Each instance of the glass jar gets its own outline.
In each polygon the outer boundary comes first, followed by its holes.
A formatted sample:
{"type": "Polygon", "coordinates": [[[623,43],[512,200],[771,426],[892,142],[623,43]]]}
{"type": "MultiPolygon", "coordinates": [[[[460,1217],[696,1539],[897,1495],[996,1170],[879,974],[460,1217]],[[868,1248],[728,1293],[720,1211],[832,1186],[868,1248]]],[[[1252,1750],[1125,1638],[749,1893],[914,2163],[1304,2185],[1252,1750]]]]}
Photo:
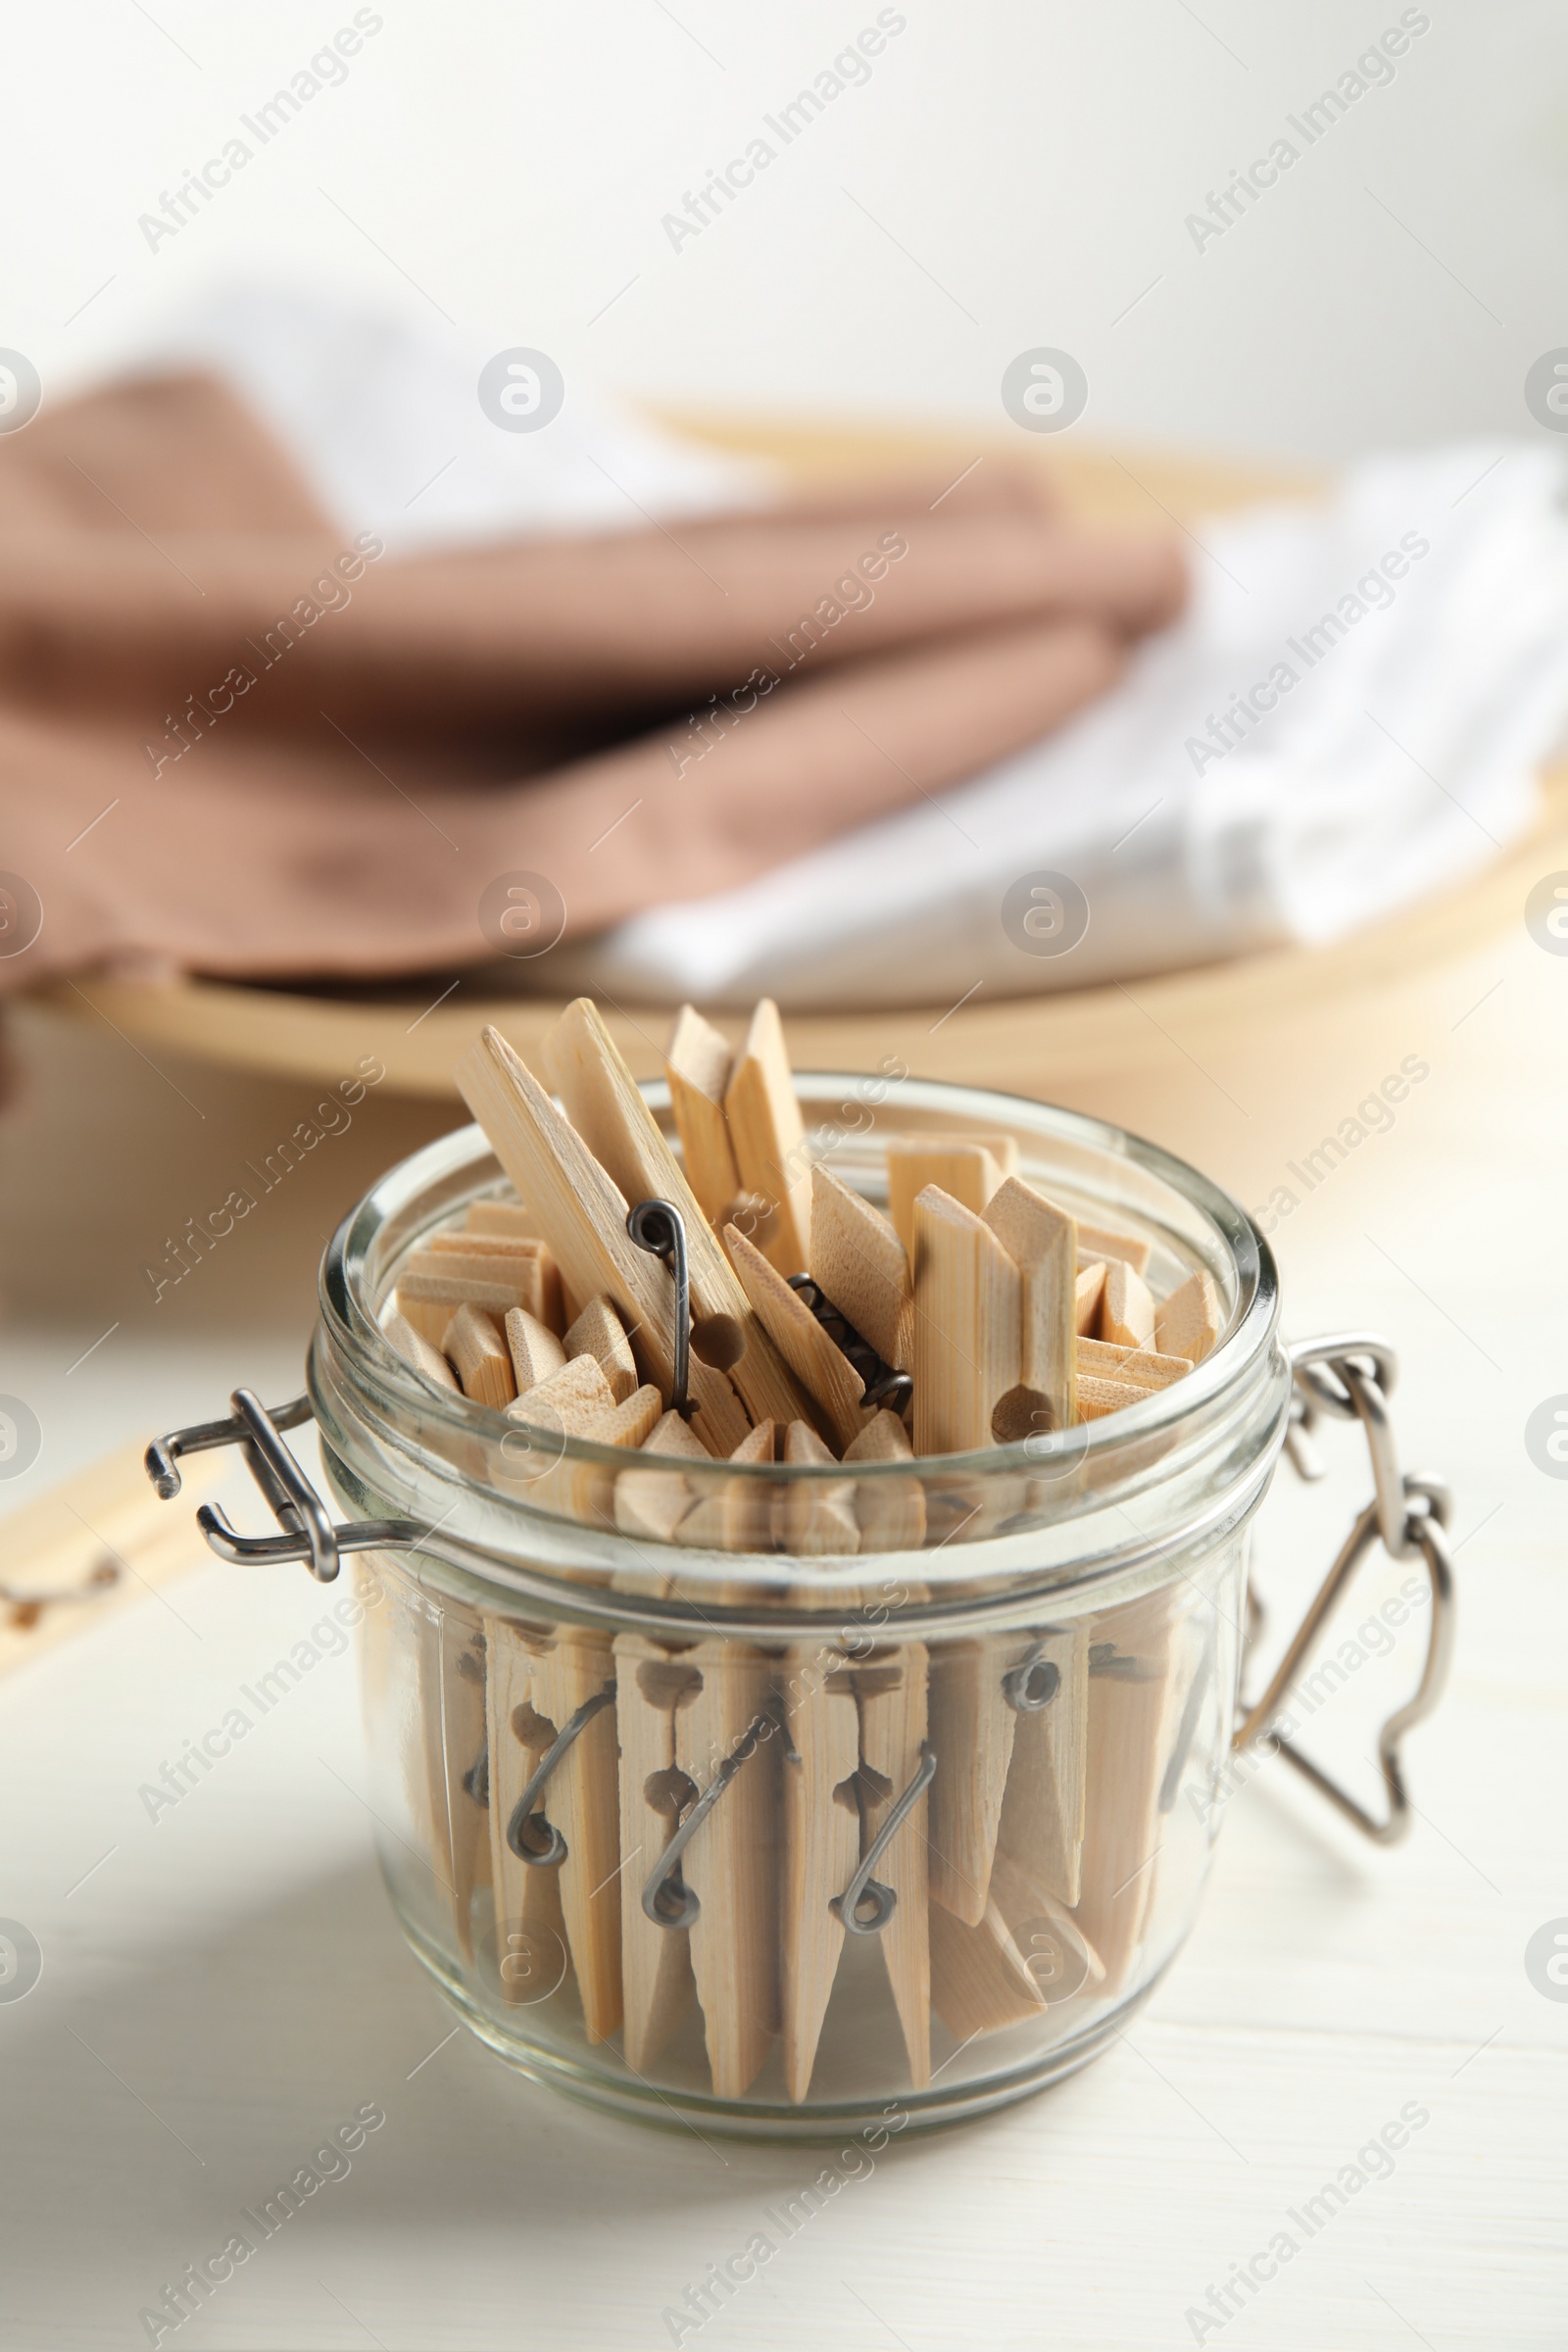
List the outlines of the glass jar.
{"type": "MultiPolygon", "coordinates": [[[[1235,1740],[1250,1527],[1293,1417],[1293,1365],[1280,1340],[1274,1261],[1245,1211],[1190,1166],[1120,1130],[1054,1107],[913,1079],[797,1078],[813,1151],[870,1200],[885,1200],[884,1135],[934,1130],[1013,1137],[1021,1174],[1079,1218],[1146,1241],[1156,1297],[1204,1268],[1222,1301],[1221,1339],[1189,1375],[1111,1417],[965,1455],[790,1467],[654,1456],[532,1431],[427,1384],[392,1349],[380,1327],[405,1253],[478,1200],[510,1193],[477,1127],[444,1137],[387,1174],[345,1222],[324,1257],[307,1398],[271,1416],[238,1391],[235,1422],[177,1434],[148,1458],[169,1493],[178,1451],[243,1438],[282,1534],[246,1540],[209,1509],[208,1536],[227,1557],[309,1558],[321,1576],[356,1551],[363,1692],[383,1871],[408,1940],[464,2021],[525,2075],[628,2117],[757,2135],[823,2136],[965,2119],[1055,2082],[1101,2049],[1158,1979],[1193,1924],[1221,1809],[1214,1799],[1235,1740]],[[315,1411],[327,1480],[354,1524],[337,1530],[277,1434],[315,1411]]],[[[1358,1341],[1298,1379],[1295,1418],[1354,1409],[1393,1375],[1376,1342],[1358,1341]]],[[[1445,1573],[1434,1485],[1393,1529],[1445,1573]]],[[[1436,1613],[1423,1708],[1442,1682],[1436,1613]]],[[[668,1131],[667,1091],[643,1091],[668,1131]]]]}

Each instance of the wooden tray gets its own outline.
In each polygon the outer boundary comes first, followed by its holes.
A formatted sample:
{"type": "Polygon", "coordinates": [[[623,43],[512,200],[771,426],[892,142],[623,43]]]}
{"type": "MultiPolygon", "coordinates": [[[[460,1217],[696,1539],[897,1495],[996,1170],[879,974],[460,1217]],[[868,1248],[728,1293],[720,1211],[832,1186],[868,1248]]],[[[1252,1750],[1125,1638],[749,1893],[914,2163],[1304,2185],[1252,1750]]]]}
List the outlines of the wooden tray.
{"type": "MultiPolygon", "coordinates": [[[[1216,1128],[1263,1117],[1251,1140],[1272,1134],[1271,1102],[1312,1102],[1314,1071],[1332,1088],[1349,1052],[1370,1086],[1382,1075],[1381,1055],[1424,1048],[1426,1029],[1463,1015],[1457,970],[1519,922],[1528,890],[1543,873],[1568,865],[1568,771],[1551,778],[1536,831],[1460,891],[1422,904],[1329,950],[1286,949],[1153,978],[1005,1002],[977,997],[955,1012],[945,1005],[788,1017],[791,1054],[798,1068],[867,1070],[896,1054],[916,1073],[1048,1098],[1120,1121],[1214,1167],[1216,1128]]],[[[560,1009],[548,999],[488,999],[468,981],[430,1010],[431,983],[328,996],[189,979],[172,984],[97,981],[89,989],[93,1006],[143,1046],[277,1075],[331,1082],[369,1051],[386,1062],[391,1087],[410,1095],[455,1099],[450,1069],[482,1021],[493,1020],[527,1057],[560,1009]]],[[[1313,479],[1194,458],[989,442],[984,436],[725,421],[687,415],[664,419],[718,446],[778,461],[802,480],[899,461],[953,466],[955,476],[989,451],[1047,466],[1074,507],[1096,517],[1125,521],[1191,515],[1267,495],[1313,496],[1313,479]]],[[[637,1075],[657,1074],[670,1019],[665,1009],[605,1007],[612,1029],[637,1075]]],[[[53,1001],[89,1020],[94,1013],[74,990],[60,990],[53,1001]]],[[[1263,1182],[1272,1142],[1258,1153],[1256,1174],[1234,1167],[1232,1182],[1263,1182]]]]}

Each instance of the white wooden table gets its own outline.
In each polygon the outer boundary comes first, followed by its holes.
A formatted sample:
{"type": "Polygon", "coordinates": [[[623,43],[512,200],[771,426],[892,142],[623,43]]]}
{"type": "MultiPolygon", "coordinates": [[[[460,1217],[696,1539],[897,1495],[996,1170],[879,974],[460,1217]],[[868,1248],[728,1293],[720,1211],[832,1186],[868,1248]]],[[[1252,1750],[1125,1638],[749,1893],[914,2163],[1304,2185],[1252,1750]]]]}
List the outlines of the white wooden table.
{"type": "MultiPolygon", "coordinates": [[[[1446,1472],[1456,1487],[1461,1639],[1445,1708],[1408,1745],[1415,1833],[1389,1853],[1361,1842],[1275,1759],[1231,1799],[1206,1903],[1190,1945],[1119,2045],[1072,2082],[990,2122],[883,2151],[698,2330],[663,2316],[821,2170],[833,2151],[721,2145],[612,2124],[515,2080],[454,2024],[401,1942],[377,1880],[351,1660],[328,1657],[198,1788],[151,1821],[137,1789],[324,1613],[304,1573],[207,1568],[0,1684],[1,1913],[25,1923],[43,1949],[37,1987],[0,2009],[0,2345],[36,2352],[147,2343],[138,2316],[365,2104],[386,2117],[351,2161],[165,2344],[426,2352],[426,2348],[738,2346],[1177,2347],[1353,2352],[1568,2345],[1568,2007],[1528,1981],[1526,1942],[1568,1908],[1568,1598],[1561,1533],[1568,1493],[1526,1457],[1527,1413],[1568,1384],[1561,1184],[1568,1153],[1568,968],[1520,931],[1448,981],[1407,1043],[1433,1069],[1390,1135],[1373,1138],[1279,1229],[1292,1331],[1381,1325],[1404,1357],[1396,1414],[1406,1460],[1446,1472]],[[1310,2231],[1302,2208],[1400,2113],[1425,2115],[1394,2160],[1310,2231]],[[1248,2262],[1261,2280],[1223,2321],[1208,2294],[1248,2262]]],[[[374,1098],[238,1241],[154,1308],[139,1264],[305,1111],[304,1088],[143,1062],[125,1043],[30,1012],[17,1026],[33,1088],[0,1131],[9,1320],[0,1388],[27,1396],[45,1429],[45,1456],[0,1505],[130,1436],[207,1415],[241,1379],[275,1396],[296,1389],[319,1241],[366,1180],[447,1118],[374,1098]]],[[[1332,1493],[1278,1487],[1260,1535],[1261,1577],[1286,1613],[1367,1488],[1356,1434],[1331,1427],[1332,1493]]],[[[1377,1718],[1416,1671],[1419,1612],[1391,1658],[1358,1667],[1304,1736],[1364,1791],[1377,1718]]],[[[1377,1081],[1349,1044],[1338,1100],[1301,1101],[1268,1140],[1245,1133],[1247,1168],[1299,1153],[1377,1081]]],[[[1241,1164],[1243,1130],[1216,1114],[1213,1172],[1241,1164]]],[[[1353,1602],[1336,1640],[1372,1614],[1353,1602]]]]}

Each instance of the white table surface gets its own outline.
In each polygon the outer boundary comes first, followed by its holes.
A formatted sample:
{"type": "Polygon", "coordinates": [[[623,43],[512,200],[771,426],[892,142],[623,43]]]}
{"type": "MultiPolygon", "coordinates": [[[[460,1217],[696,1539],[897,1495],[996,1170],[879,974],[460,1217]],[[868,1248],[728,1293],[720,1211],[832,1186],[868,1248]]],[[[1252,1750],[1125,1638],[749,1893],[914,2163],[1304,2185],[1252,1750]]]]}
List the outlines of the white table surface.
{"type": "MultiPolygon", "coordinates": [[[[699,2331],[704,2347],[1170,2347],[1357,2352],[1568,2345],[1568,2010],[1526,1979],[1528,1937],[1568,1909],[1568,1607],[1561,1532],[1567,1494],[1525,1455],[1526,1414],[1568,1383],[1562,1234],[1568,968],[1519,934],[1445,981],[1411,1046],[1432,1058],[1432,1083],[1279,1232],[1291,1330],[1381,1325],[1404,1356],[1396,1417],[1405,1458],[1447,1474],[1455,1488],[1461,1638],[1444,1709],[1408,1742],[1415,1831],[1391,1852],[1361,1842],[1275,1759],[1231,1799],[1202,1914],[1188,1947],[1119,2044],[1069,2083],[983,2124],[888,2148],[699,2331]],[[1410,2101],[1431,2119],[1310,2242],[1289,2217],[1410,2101]],[[1302,2248],[1243,2311],[1202,2332],[1187,2314],[1284,2229],[1302,2248]]],[[[603,2120],[515,2079],[454,2023],[398,1936],[373,1863],[352,1662],[327,1660],[177,1807],[149,1822],[136,1789],[322,1613],[305,1575],[211,1566],[0,1683],[1,1912],[28,1925],[45,1954],[36,1989],[0,2009],[0,2345],[35,2352],[146,2343],[138,2313],[367,2100],[387,2118],[353,2160],[166,2345],[316,2348],[659,2347],[675,2340],[664,2311],[819,2170],[815,2149],[722,2146],[603,2120]]],[[[308,1108],[306,1088],[142,1060],[119,1038],[29,1010],[12,1025],[24,1086],[0,1127],[6,1304],[0,1388],[27,1396],[45,1429],[40,1464],[0,1492],[9,1506],[117,1442],[210,1413],[241,1379],[275,1396],[297,1389],[318,1244],[368,1179],[451,1118],[374,1098],[243,1234],[154,1308],[139,1265],[308,1108]]],[[[1260,1578],[1287,1607],[1367,1489],[1356,1434],[1332,1427],[1333,1493],[1278,1484],[1259,1538],[1260,1578]]],[[[1370,1665],[1313,1718],[1310,1742],[1366,1792],[1377,1715],[1414,1679],[1420,1616],[1388,1662],[1370,1665]]],[[[1296,1152],[1347,1104],[1305,1102],[1277,1151],[1296,1152]]],[[[1341,1091],[1353,1102],[1369,1076],[1350,1038],[1341,1091]]],[[[1214,1173],[1241,1149],[1216,1125],[1214,1173]]]]}

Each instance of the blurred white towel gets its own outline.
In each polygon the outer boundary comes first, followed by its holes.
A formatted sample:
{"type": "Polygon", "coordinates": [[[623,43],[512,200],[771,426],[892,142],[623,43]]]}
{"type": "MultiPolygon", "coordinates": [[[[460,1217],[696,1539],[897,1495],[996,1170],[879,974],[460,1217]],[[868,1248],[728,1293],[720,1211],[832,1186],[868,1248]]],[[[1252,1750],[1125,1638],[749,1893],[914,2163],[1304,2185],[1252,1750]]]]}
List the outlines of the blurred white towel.
{"type": "MultiPolygon", "coordinates": [[[[1325,505],[1272,504],[1197,521],[1190,533],[1194,602],[1181,626],[1142,648],[1120,687],[1073,725],[965,786],[858,831],[734,893],[647,912],[598,940],[556,951],[531,984],[651,1000],[745,1004],[767,992],[789,1008],[952,1002],[979,988],[1005,997],[1226,957],[1270,942],[1326,942],[1482,865],[1531,821],[1539,762],[1559,745],[1568,715],[1568,537],[1560,452],[1541,445],[1479,443],[1363,462],[1325,505]],[[1001,905],[1015,880],[1043,869],[1068,874],[1089,901],[1088,930],[1069,954],[1026,954],[1004,931],[1001,905]]],[[[269,419],[347,527],[376,527],[398,551],[522,530],[619,527],[648,515],[759,502],[763,475],[672,440],[575,394],[545,432],[500,433],[480,415],[473,385],[482,359],[450,341],[285,297],[243,293],[215,304],[159,349],[220,365],[269,419]]]]}

